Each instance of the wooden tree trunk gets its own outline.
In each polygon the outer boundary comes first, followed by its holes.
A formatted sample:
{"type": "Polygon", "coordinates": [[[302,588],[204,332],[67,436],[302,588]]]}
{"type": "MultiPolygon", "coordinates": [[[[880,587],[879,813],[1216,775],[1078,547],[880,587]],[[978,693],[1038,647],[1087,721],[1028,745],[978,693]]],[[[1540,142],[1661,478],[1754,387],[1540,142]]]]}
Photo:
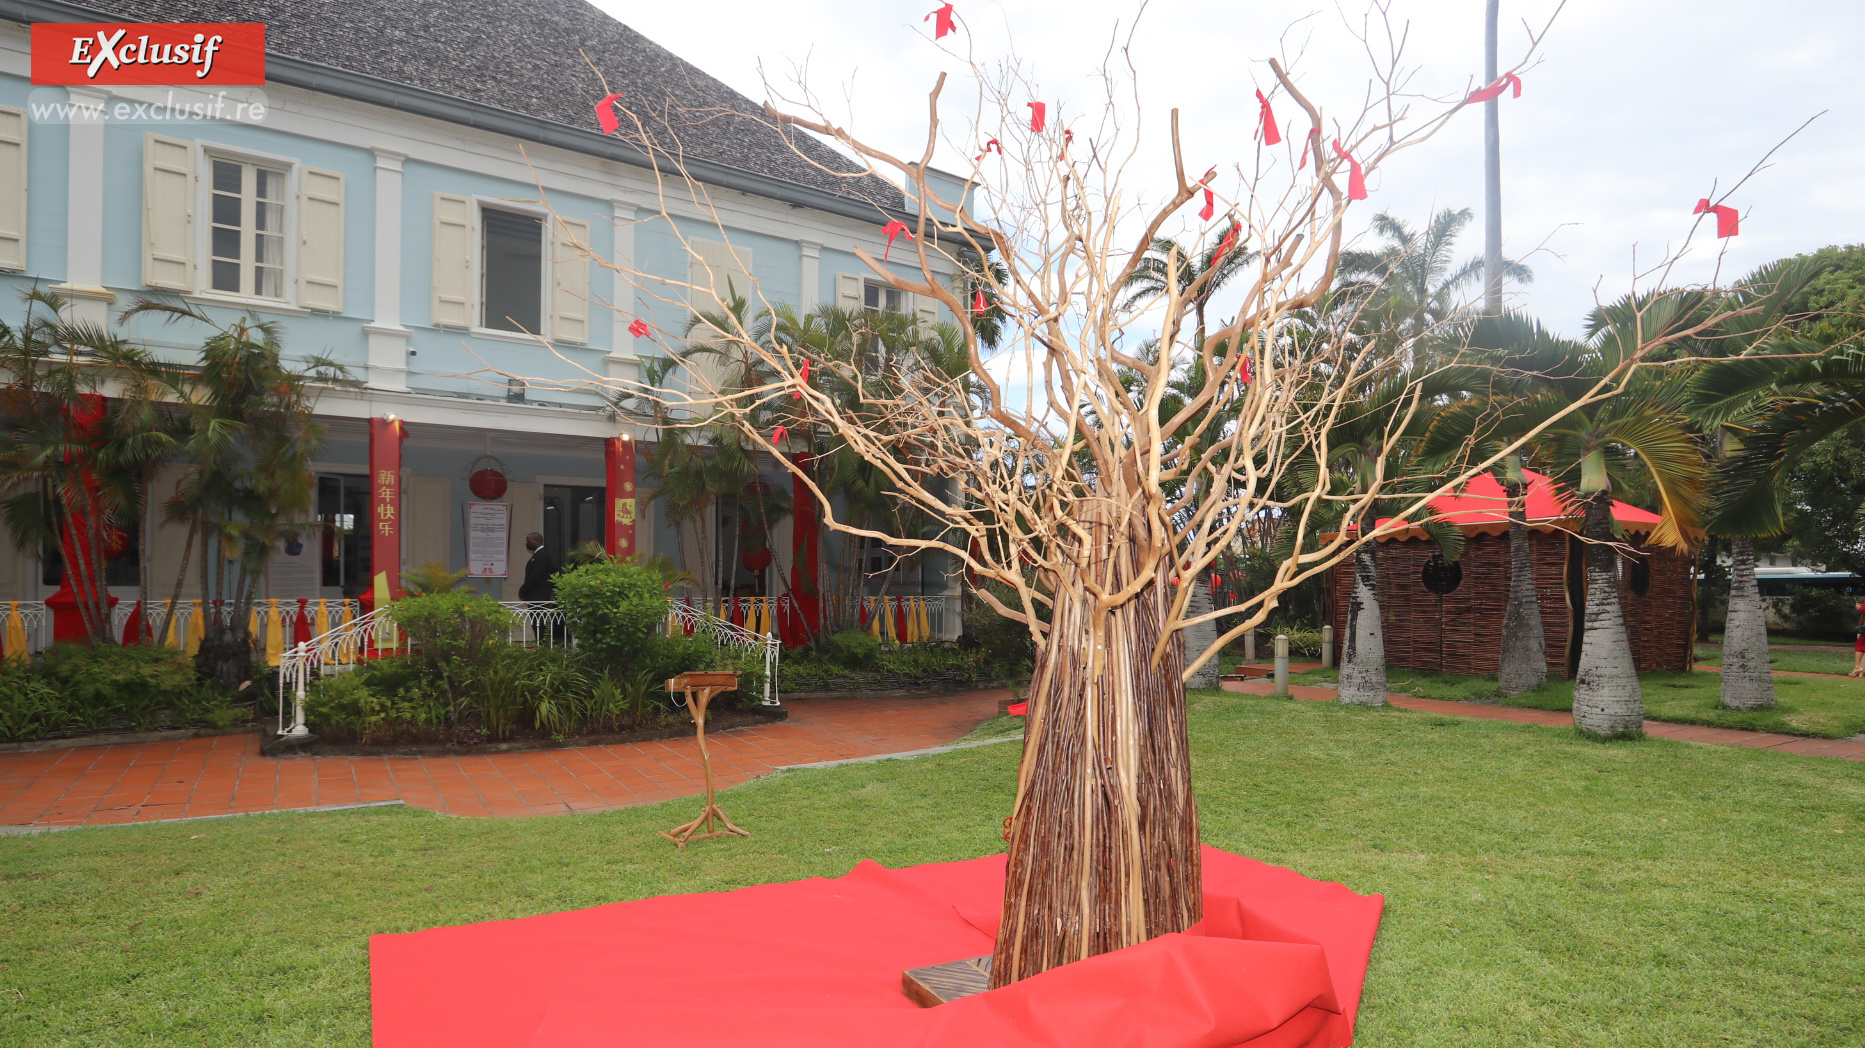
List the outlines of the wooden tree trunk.
{"type": "Polygon", "coordinates": [[[1776,698],[1771,672],[1765,612],[1756,580],[1754,542],[1751,537],[1734,537],[1731,541],[1732,560],[1729,598],[1722,650],[1721,706],[1735,710],[1761,709],[1775,705],[1776,698]]]}
{"type": "Polygon", "coordinates": [[[1163,574],[1127,603],[1103,610],[1082,585],[1086,577],[1114,591],[1134,577],[1136,533],[1091,519],[1082,525],[1087,538],[1074,553],[1077,575],[1059,580],[1050,636],[1038,655],[1030,689],[1030,718],[1012,823],[1003,915],[991,975],[996,988],[1066,963],[1184,930],[1201,918],[1201,882],[1198,828],[1190,781],[1182,674],[1183,640],[1174,636],[1157,666],[1151,662],[1171,588],[1163,574]]]}
{"type": "Polygon", "coordinates": [[[1609,737],[1642,733],[1644,714],[1641,690],[1619,600],[1617,563],[1618,551],[1612,546],[1611,495],[1603,492],[1588,499],[1585,513],[1587,590],[1582,646],[1575,682],[1573,711],[1576,727],[1592,734],[1609,737]]]}
{"type": "MultiPolygon", "coordinates": [[[[1368,542],[1357,550],[1353,561],[1354,581],[1347,612],[1346,635],[1343,641],[1338,681],[1338,702],[1378,707],[1385,705],[1388,684],[1378,588],[1378,569],[1374,543],[1368,542]]],[[[1362,534],[1372,526],[1372,516],[1368,514],[1361,521],[1362,534]]]]}
{"type": "Polygon", "coordinates": [[[1510,588],[1503,626],[1498,674],[1500,689],[1504,695],[1517,695],[1539,686],[1546,681],[1548,671],[1545,638],[1533,573],[1531,538],[1527,526],[1520,482],[1511,481],[1507,488],[1510,505],[1510,588]]]}

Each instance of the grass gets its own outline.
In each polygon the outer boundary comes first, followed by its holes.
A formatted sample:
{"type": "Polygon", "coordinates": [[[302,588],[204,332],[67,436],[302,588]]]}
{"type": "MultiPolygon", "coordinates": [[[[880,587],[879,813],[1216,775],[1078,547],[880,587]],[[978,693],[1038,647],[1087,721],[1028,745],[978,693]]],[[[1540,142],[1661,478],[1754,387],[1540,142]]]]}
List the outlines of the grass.
{"type": "MultiPolygon", "coordinates": [[[[1688,673],[1657,672],[1640,675],[1647,716],[1656,720],[1831,738],[1850,738],[1865,731],[1865,680],[1774,675],[1777,703],[1773,708],[1742,713],[1720,708],[1721,676],[1714,672],[1700,671],[1688,673]]],[[[1498,702],[1504,705],[1562,711],[1572,710],[1573,682],[1552,679],[1531,692],[1504,698],[1494,677],[1479,677],[1388,667],[1388,686],[1393,693],[1440,700],[1498,702]]],[[[1292,684],[1333,685],[1339,671],[1330,669],[1290,675],[1292,684]]]]}
{"type": "MultiPolygon", "coordinates": [[[[1851,673],[1854,657],[1850,650],[1838,651],[1784,649],[1771,644],[1770,657],[1770,669],[1777,672],[1817,673],[1843,675],[1851,673]]],[[[1695,648],[1695,659],[1700,665],[1719,666],[1723,663],[1721,645],[1698,644],[1695,648]]]]}
{"type": "MultiPolygon", "coordinates": [[[[1189,703],[1196,782],[1205,841],[1388,899],[1355,1043],[1363,1048],[1746,1045],[1829,1046],[1865,1042],[1865,775],[1860,763],[1655,740],[1596,744],[1559,729],[1204,692],[1189,703]]],[[[692,799],[597,815],[478,821],[397,808],[90,829],[0,839],[0,1044],[22,1048],[101,1045],[358,1046],[369,1044],[367,935],[557,911],[662,893],[708,891],[845,871],[863,856],[894,866],[997,852],[1019,747],[1006,743],[920,758],[778,774],[727,792],[725,806],[756,835],[675,851],[651,834],[692,814],[692,799]]]]}

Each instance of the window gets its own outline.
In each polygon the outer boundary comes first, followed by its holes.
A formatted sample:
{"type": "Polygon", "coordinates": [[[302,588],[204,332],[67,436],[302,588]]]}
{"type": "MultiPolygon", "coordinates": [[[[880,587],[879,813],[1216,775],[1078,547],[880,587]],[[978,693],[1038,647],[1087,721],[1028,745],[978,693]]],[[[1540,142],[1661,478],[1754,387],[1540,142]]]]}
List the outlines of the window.
{"type": "Polygon", "coordinates": [[[606,499],[605,489],[596,486],[546,485],[543,490],[542,529],[546,548],[560,569],[565,566],[570,552],[589,542],[601,543],[604,539],[602,510],[606,499]]]}
{"type": "Polygon", "coordinates": [[[481,210],[482,242],[482,326],[488,329],[538,334],[542,332],[543,220],[535,215],[487,207],[481,210]]]}
{"type": "Polygon", "coordinates": [[[367,476],[320,474],[317,478],[317,514],[321,586],[328,590],[337,590],[345,599],[360,596],[372,583],[370,568],[371,548],[366,531],[356,528],[357,521],[366,517],[369,505],[370,490],[367,476]]]}
{"type": "Polygon", "coordinates": [[[248,297],[279,299],[285,298],[285,230],[286,172],[253,164],[215,158],[211,160],[210,245],[210,290],[248,297]]]}
{"type": "Polygon", "coordinates": [[[904,309],[904,293],[893,287],[874,281],[864,281],[863,290],[863,306],[870,311],[901,313],[904,309]]]}

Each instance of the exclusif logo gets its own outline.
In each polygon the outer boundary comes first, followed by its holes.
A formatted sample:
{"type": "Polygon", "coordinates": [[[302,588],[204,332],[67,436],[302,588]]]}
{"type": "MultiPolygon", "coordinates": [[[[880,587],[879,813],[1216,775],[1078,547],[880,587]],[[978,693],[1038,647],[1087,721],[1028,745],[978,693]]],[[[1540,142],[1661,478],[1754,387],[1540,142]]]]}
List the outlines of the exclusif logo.
{"type": "Polygon", "coordinates": [[[132,85],[155,86],[219,85],[259,85],[264,83],[265,23],[33,23],[31,31],[31,82],[40,85],[132,85]]]}

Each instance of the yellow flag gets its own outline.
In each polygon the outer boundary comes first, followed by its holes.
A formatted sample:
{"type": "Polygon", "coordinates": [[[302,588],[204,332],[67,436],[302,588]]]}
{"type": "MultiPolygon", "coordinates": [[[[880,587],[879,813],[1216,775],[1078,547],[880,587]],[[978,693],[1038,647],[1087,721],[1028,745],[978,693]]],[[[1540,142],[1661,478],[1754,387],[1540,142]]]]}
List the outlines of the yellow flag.
{"type": "Polygon", "coordinates": [[[313,631],[314,637],[321,637],[330,631],[331,623],[326,600],[318,599],[313,624],[313,631]]]}
{"type": "Polygon", "coordinates": [[[277,599],[270,599],[268,616],[266,626],[266,657],[268,666],[277,666],[281,664],[284,647],[284,639],[285,627],[277,599]]]}
{"type": "Polygon", "coordinates": [[[167,647],[178,648],[177,627],[179,619],[179,608],[174,606],[175,602],[164,602],[164,611],[168,619],[168,623],[162,643],[167,647]]]}
{"type": "Polygon", "coordinates": [[[193,657],[198,653],[205,631],[205,623],[203,603],[200,599],[191,603],[191,610],[185,627],[186,637],[184,649],[188,656],[193,657]]]}
{"type": "Polygon", "coordinates": [[[23,617],[19,612],[19,601],[9,601],[4,633],[4,659],[29,660],[29,644],[23,617]]]}

